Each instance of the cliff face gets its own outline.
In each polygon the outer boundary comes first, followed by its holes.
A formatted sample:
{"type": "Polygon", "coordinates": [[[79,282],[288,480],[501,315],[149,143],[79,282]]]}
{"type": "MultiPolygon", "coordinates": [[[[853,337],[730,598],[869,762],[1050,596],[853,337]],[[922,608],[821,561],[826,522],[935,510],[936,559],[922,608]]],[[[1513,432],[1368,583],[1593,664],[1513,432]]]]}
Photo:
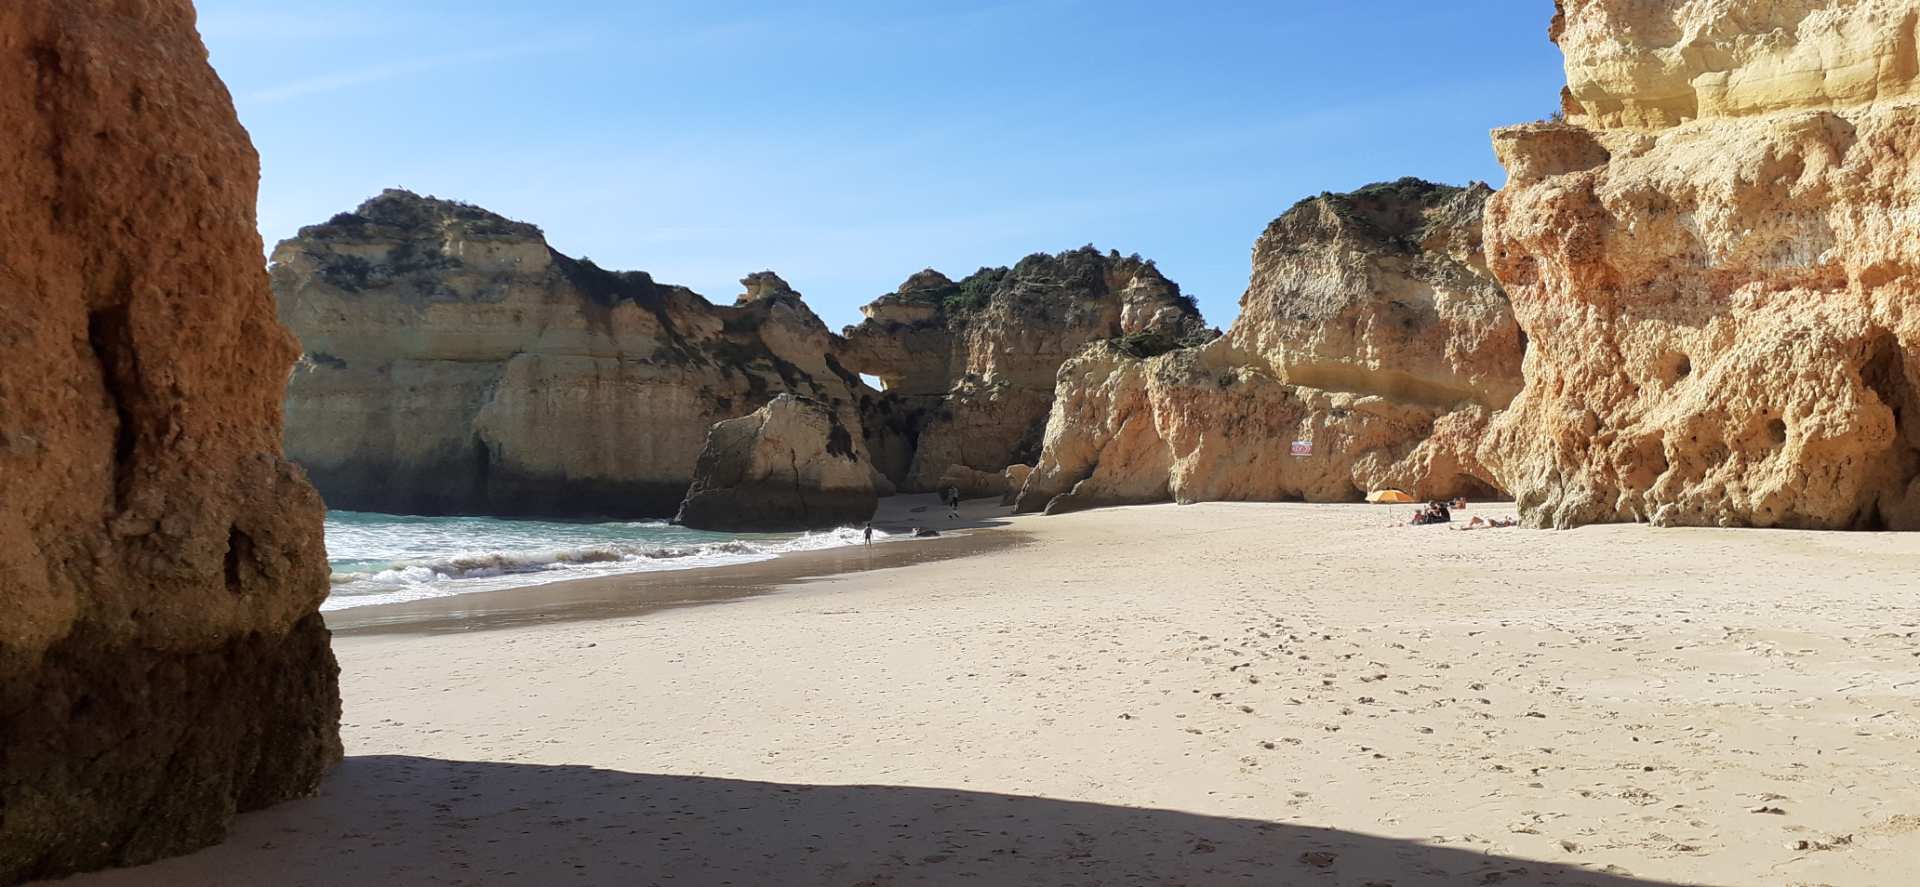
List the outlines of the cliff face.
{"type": "Polygon", "coordinates": [[[1910,0],[1697,0],[1657,4],[1627,0],[1568,0],[1561,2],[1549,34],[1566,54],[1568,112],[1595,129],[1659,130],[1693,121],[1735,120],[1782,112],[1841,109],[1920,98],[1920,70],[1915,47],[1916,11],[1910,0]]]}
{"type": "Polygon", "coordinates": [[[339,754],[336,670],[318,608],[328,589],[320,501],[298,470],[280,457],[280,391],[296,347],[273,316],[254,219],[258,160],[200,43],[188,0],[103,4],[16,0],[0,7],[0,83],[0,199],[0,458],[0,817],[0,883],[144,861],[217,842],[234,813],[309,794],[339,754]]]}
{"type": "Polygon", "coordinates": [[[716,306],[685,288],[659,284],[643,273],[614,273],[552,251],[536,228],[466,205],[391,190],[327,224],[309,227],[274,250],[272,278],[282,317],[306,349],[287,394],[287,448],[335,508],[394,512],[585,516],[670,516],[685,493],[712,424],[751,413],[783,391],[825,401],[857,428],[860,381],[834,361],[833,337],[797,294],[771,272],[752,275],[734,306],[716,306]]]}
{"type": "Polygon", "coordinates": [[[845,425],[835,410],[813,399],[781,395],[751,415],[715,424],[699,457],[693,481],[675,521],[693,528],[733,532],[782,532],[829,528],[871,520],[878,503],[871,466],[856,448],[857,429],[845,425]]]}
{"type": "Polygon", "coordinates": [[[1920,186],[1913,172],[1920,139],[1914,36],[1920,12],[1907,2],[1638,3],[1622,0],[1564,2],[1553,31],[1568,59],[1567,122],[1503,129],[1494,140],[1513,181],[1489,206],[1487,229],[1491,267],[1512,295],[1518,320],[1532,339],[1524,392],[1496,425],[1482,456],[1519,500],[1526,522],[1543,527],[1637,520],[1668,524],[1825,528],[1920,527],[1920,398],[1916,398],[1916,242],[1910,221],[1920,186]]]}
{"type": "Polygon", "coordinates": [[[1061,365],[1090,342],[1128,335],[1193,341],[1205,335],[1196,306],[1150,262],[1086,248],[1061,254],[1030,256],[1011,268],[985,269],[957,283],[934,271],[924,271],[863,309],[866,321],[846,331],[845,366],[885,382],[886,397],[870,399],[863,409],[878,468],[902,488],[919,492],[939,488],[942,477],[954,466],[995,473],[1036,457],[1061,365]]]}
{"type": "Polygon", "coordinates": [[[1042,456],[1018,498],[1021,511],[1062,511],[1095,506],[1165,501],[1264,500],[1355,501],[1373,488],[1396,487],[1423,497],[1496,494],[1491,476],[1474,455],[1489,416],[1511,401],[1518,389],[1522,339],[1504,295],[1485,270],[1478,223],[1490,192],[1483,185],[1464,190],[1407,180],[1304,201],[1274,222],[1257,242],[1241,316],[1225,337],[1199,347],[1166,352],[1124,340],[1096,345],[1063,367],[1042,456]],[[1295,441],[1311,449],[1296,455],[1295,441]]]}

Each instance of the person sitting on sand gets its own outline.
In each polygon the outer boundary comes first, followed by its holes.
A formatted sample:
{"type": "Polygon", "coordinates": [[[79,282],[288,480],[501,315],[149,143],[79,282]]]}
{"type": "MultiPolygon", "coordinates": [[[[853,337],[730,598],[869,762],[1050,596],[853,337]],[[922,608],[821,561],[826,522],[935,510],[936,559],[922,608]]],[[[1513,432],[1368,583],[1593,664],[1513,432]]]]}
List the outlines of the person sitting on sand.
{"type": "Polygon", "coordinates": [[[1426,525],[1450,523],[1451,519],[1450,511],[1445,503],[1438,501],[1431,501],[1427,508],[1415,515],[1411,522],[1412,525],[1426,525]]]}

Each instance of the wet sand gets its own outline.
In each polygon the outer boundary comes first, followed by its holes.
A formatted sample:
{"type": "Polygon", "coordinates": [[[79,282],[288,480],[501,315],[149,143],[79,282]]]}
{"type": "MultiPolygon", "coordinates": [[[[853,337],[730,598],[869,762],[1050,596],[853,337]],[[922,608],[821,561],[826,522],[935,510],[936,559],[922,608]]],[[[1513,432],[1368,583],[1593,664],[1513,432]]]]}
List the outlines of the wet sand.
{"type": "MultiPolygon", "coordinates": [[[[316,798],[241,817],[226,845],[156,866],[77,879],[85,887],[220,885],[901,884],[1662,885],[1910,885],[1920,855],[1920,536],[1595,527],[1566,533],[1394,526],[1408,508],[1215,504],[1118,509],[1057,517],[984,518],[977,536],[1019,536],[1017,545],[951,540],[970,554],[823,577],[718,605],[649,609],[642,592],[591,619],[552,619],[571,604],[478,631],[345,632],[339,639],[348,759],[316,798]]],[[[758,591],[774,579],[713,581],[758,591]]]]}
{"type": "Polygon", "coordinates": [[[674,607],[718,604],[758,596],[836,576],[897,569],[996,552],[1024,544],[1025,535],[1012,529],[989,532],[793,553],[767,561],[686,570],[628,574],[564,581],[545,585],[335,611],[325,614],[329,625],[341,637],[382,633],[436,633],[486,631],[564,621],[589,621],[638,616],[674,607]]]}
{"type": "Polygon", "coordinates": [[[1025,544],[1027,536],[1007,529],[1007,510],[986,499],[965,503],[959,519],[949,519],[933,495],[893,497],[883,501],[874,521],[878,540],[874,544],[792,553],[759,562],[692,569],[624,574],[556,582],[542,585],[332,611],[324,615],[329,626],[339,636],[387,633],[439,633],[483,631],[564,621],[586,621],[637,616],[675,607],[715,604],[768,594],[785,587],[797,587],[831,576],[895,569],[995,552],[1025,544]],[[910,538],[909,532],[920,527],[935,529],[943,535],[926,539],[910,538]]]}

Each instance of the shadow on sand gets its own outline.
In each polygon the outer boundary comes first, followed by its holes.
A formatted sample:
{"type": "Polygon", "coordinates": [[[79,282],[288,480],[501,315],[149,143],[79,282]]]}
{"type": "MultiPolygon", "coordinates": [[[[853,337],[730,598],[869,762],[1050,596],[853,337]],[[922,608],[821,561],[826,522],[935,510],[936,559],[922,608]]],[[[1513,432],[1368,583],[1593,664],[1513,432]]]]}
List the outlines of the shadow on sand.
{"type": "Polygon", "coordinates": [[[316,798],[242,817],[226,845],[143,868],[82,877],[73,884],[157,887],[181,885],[822,885],[1353,885],[1653,885],[1631,877],[1355,833],[1259,821],[965,791],[887,786],[812,787],[699,777],[634,774],[581,767],[459,762],[407,757],[362,757],[346,760],[316,798]]]}

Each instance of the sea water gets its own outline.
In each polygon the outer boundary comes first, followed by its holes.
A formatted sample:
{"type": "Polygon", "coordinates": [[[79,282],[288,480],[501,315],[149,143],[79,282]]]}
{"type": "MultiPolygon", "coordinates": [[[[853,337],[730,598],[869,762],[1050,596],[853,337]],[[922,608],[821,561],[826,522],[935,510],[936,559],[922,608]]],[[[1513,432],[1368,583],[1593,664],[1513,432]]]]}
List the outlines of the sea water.
{"type": "Polygon", "coordinates": [[[625,573],[674,570],[767,560],[783,553],[851,545],[863,541],[858,527],[803,534],[731,534],[696,531],[657,521],[588,523],[507,520],[479,517],[415,517],[330,510],[326,519],[326,541],[332,573],[331,593],[321,610],[326,611],[544,584],[562,580],[625,573]]]}

